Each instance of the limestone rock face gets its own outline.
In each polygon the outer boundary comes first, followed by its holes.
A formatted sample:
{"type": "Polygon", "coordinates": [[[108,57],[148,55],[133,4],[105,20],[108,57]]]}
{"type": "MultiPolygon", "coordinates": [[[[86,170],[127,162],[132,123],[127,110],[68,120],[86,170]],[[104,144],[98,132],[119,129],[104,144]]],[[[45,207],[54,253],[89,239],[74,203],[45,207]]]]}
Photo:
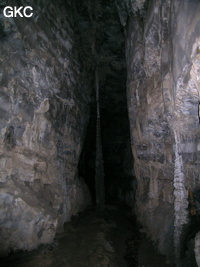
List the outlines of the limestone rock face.
{"type": "Polygon", "coordinates": [[[126,12],[126,53],[128,74],[127,83],[127,94],[131,134],[132,151],[134,156],[135,170],[138,186],[136,200],[136,212],[140,221],[144,226],[148,235],[158,243],[159,251],[172,256],[174,252],[179,258],[181,238],[184,226],[189,223],[189,210],[188,195],[189,189],[193,192],[200,187],[199,174],[199,135],[200,131],[198,110],[199,96],[199,70],[200,20],[199,16],[200,6],[199,1],[187,1],[173,0],[159,1],[152,1],[137,13],[131,15],[126,12]]]}
{"type": "MultiPolygon", "coordinates": [[[[1,254],[6,253],[10,250],[21,249],[30,250],[42,243],[47,243],[52,241],[57,230],[61,228],[64,222],[70,220],[71,216],[84,209],[90,202],[89,192],[83,181],[78,178],[77,167],[89,115],[88,110],[89,95],[88,90],[83,90],[83,82],[80,65],[77,60],[76,52],[73,48],[74,39],[73,26],[73,19],[71,9],[64,1],[39,1],[37,5],[31,1],[34,11],[33,18],[4,18],[1,9],[0,20],[0,127],[0,247],[1,254]]],[[[16,1],[8,1],[7,4],[14,5],[16,1]]]]}
{"type": "Polygon", "coordinates": [[[197,262],[198,267],[200,266],[200,232],[198,232],[195,237],[195,252],[196,264],[197,262]]]}

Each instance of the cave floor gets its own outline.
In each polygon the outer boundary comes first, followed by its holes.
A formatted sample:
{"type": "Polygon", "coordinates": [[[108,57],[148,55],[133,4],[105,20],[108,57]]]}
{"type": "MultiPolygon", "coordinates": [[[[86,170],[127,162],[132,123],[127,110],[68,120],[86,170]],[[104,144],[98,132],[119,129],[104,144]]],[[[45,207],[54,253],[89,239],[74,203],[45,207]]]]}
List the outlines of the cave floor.
{"type": "Polygon", "coordinates": [[[47,266],[52,267],[130,267],[134,266],[139,267],[159,267],[172,266],[167,264],[165,257],[158,254],[151,243],[144,235],[140,233],[139,229],[130,215],[129,217],[126,208],[117,209],[115,206],[108,206],[104,212],[96,212],[92,209],[86,211],[72,218],[71,222],[65,224],[63,232],[56,235],[55,241],[51,244],[42,246],[38,249],[31,252],[19,252],[9,256],[10,257],[0,259],[0,266],[6,266],[37,267],[47,266]]]}

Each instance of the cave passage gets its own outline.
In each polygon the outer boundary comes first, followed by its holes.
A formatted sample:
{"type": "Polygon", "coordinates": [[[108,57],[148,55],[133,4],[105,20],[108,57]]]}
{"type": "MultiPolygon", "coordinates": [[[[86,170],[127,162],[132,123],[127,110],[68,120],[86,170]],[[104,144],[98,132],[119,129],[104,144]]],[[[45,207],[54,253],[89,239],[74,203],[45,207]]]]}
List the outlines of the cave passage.
{"type": "MultiPolygon", "coordinates": [[[[103,59],[99,68],[100,75],[99,88],[101,133],[104,167],[105,200],[107,204],[129,204],[134,202],[135,188],[135,182],[133,166],[133,160],[130,142],[130,134],[126,94],[126,81],[127,75],[125,57],[125,46],[124,31],[119,19],[118,11],[114,2],[110,1],[111,2],[102,4],[102,11],[100,21],[96,21],[101,27],[100,36],[97,49],[98,57],[103,59]]],[[[92,100],[90,106],[90,119],[86,134],[85,141],[79,163],[79,175],[84,178],[89,187],[91,194],[93,203],[95,203],[95,168],[96,146],[96,118],[97,114],[96,110],[95,91],[95,87],[92,96],[92,100]]]]}
{"type": "MultiPolygon", "coordinates": [[[[103,154],[105,177],[104,176],[106,204],[132,203],[134,202],[135,186],[135,180],[133,166],[133,159],[130,145],[129,124],[127,111],[126,94],[125,81],[126,83],[126,72],[125,65],[122,65],[121,70],[115,70],[115,77],[108,76],[102,87],[103,92],[100,91],[101,115],[101,130],[103,154]]],[[[96,146],[96,109],[95,102],[91,104],[91,115],[86,134],[85,143],[81,155],[79,163],[79,175],[84,178],[89,187],[91,194],[93,203],[95,203],[95,168],[96,146]]],[[[121,54],[125,53],[122,49],[121,54]]]]}
{"type": "Polygon", "coordinates": [[[104,266],[117,267],[150,266],[155,267],[175,265],[183,267],[200,265],[200,129],[199,125],[200,73],[200,0],[56,0],[17,0],[0,0],[0,220],[0,266],[44,266],[83,267],[104,266]],[[14,11],[14,17],[5,15],[4,7],[16,5],[20,6],[18,10],[26,10],[23,6],[31,5],[31,17],[23,17],[14,11]],[[153,245],[168,259],[157,254],[153,245]]]}

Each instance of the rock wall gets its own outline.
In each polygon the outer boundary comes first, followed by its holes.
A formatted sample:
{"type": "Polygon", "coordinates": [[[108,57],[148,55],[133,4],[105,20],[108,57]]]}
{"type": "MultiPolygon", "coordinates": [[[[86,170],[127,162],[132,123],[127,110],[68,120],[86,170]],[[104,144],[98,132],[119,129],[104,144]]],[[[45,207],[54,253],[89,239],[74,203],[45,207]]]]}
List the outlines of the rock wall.
{"type": "MultiPolygon", "coordinates": [[[[61,229],[64,222],[70,220],[71,216],[84,209],[91,201],[87,187],[77,174],[77,167],[87,124],[89,117],[88,105],[89,99],[89,91],[87,87],[87,83],[83,81],[84,74],[78,61],[77,52],[74,48],[74,40],[73,25],[74,21],[72,9],[67,1],[36,1],[29,3],[34,8],[34,15],[30,18],[5,18],[2,13],[2,7],[0,17],[0,109],[0,205],[0,254],[5,254],[11,250],[21,249],[26,250],[35,249],[39,244],[51,242],[57,230],[61,229]]],[[[7,5],[14,6],[16,1],[7,1],[7,5]]],[[[25,1],[18,1],[19,6],[26,5],[25,1]]]]}
{"type": "Polygon", "coordinates": [[[135,5],[131,6],[132,1],[126,1],[118,4],[121,22],[125,26],[126,40],[126,53],[128,74],[127,81],[127,94],[131,136],[132,151],[134,158],[135,170],[138,186],[136,200],[136,213],[146,232],[158,245],[159,250],[165,254],[179,258],[181,253],[180,245],[184,227],[190,223],[192,214],[190,212],[191,206],[188,200],[188,192],[194,193],[199,190],[200,181],[199,176],[200,167],[199,162],[199,135],[200,131],[198,110],[199,100],[199,72],[200,18],[199,20],[200,5],[199,1],[157,0],[153,1],[134,1],[135,5]],[[140,2],[142,6],[136,6],[140,2]]]}

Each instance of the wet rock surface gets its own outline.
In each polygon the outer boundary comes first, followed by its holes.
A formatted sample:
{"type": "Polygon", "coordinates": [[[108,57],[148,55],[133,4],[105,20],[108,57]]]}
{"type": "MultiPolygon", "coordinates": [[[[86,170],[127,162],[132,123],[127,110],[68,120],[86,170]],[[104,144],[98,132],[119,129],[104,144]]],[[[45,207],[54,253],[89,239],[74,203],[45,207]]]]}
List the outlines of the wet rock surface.
{"type": "MultiPolygon", "coordinates": [[[[77,169],[81,149],[89,114],[87,106],[89,99],[88,90],[82,91],[82,79],[80,75],[80,65],[77,61],[76,52],[72,48],[74,40],[72,13],[69,6],[60,1],[54,3],[46,1],[35,4],[31,2],[34,9],[34,16],[26,20],[19,17],[15,18],[4,18],[1,7],[0,22],[1,33],[0,48],[1,52],[0,59],[0,150],[0,252],[1,256],[12,250],[20,249],[29,250],[36,248],[39,244],[51,242],[57,230],[62,227],[64,222],[70,220],[71,216],[84,209],[90,202],[90,196],[84,181],[79,179],[77,169]]],[[[7,1],[11,6],[16,1],[7,1]]],[[[18,1],[19,5],[23,5],[23,1],[18,1]]]]}
{"type": "Polygon", "coordinates": [[[139,220],[146,229],[147,234],[157,243],[160,251],[170,257],[180,258],[180,250],[185,225],[191,224],[190,214],[191,210],[188,200],[190,191],[195,194],[199,187],[199,120],[198,116],[199,90],[198,76],[199,77],[198,49],[199,45],[200,23],[199,17],[200,5],[198,1],[174,1],[168,0],[164,1],[148,1],[136,12],[131,9],[131,1],[123,1],[130,4],[127,9],[126,5],[119,6],[122,21],[125,26],[126,38],[126,54],[128,75],[127,80],[127,96],[131,134],[131,142],[134,159],[134,168],[138,184],[136,195],[136,213],[139,220]]]}

